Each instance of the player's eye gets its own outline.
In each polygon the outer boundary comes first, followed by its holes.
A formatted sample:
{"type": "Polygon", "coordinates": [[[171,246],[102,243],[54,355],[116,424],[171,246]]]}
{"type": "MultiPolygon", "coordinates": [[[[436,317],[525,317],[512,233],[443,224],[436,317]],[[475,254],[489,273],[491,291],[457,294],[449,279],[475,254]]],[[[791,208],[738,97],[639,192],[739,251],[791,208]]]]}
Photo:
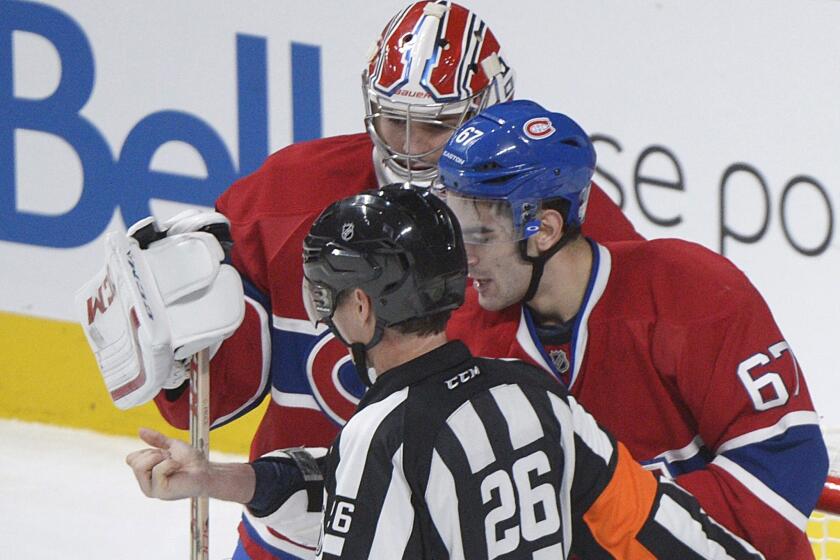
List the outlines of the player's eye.
{"type": "Polygon", "coordinates": [[[483,229],[464,234],[464,239],[465,243],[474,244],[485,244],[493,242],[496,238],[495,232],[489,229],[483,229]]]}

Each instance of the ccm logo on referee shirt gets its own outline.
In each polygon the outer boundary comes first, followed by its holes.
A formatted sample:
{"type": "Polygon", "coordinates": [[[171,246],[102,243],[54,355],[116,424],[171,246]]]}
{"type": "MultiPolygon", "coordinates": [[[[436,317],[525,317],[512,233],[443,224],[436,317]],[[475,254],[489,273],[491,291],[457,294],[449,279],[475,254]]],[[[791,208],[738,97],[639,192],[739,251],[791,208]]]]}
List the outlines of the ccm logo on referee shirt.
{"type": "Polygon", "coordinates": [[[480,374],[480,369],[476,366],[464,371],[449,379],[445,381],[448,389],[451,390],[466,382],[480,374]]]}

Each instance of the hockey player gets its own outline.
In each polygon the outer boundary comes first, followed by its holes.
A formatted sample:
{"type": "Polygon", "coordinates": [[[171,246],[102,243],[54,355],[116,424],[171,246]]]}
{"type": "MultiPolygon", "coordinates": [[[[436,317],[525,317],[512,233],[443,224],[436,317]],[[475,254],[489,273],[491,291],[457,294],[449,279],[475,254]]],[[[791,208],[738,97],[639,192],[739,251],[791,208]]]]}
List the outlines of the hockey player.
{"type": "MultiPolygon", "coordinates": [[[[147,219],[129,231],[154,253],[166,240],[154,241],[213,227],[217,235],[229,219],[233,242],[231,263],[245,283],[244,309],[229,309],[207,327],[204,314],[179,313],[181,336],[209,345],[216,351],[211,362],[211,416],[214,428],[238,419],[269,397],[270,402],[251,445],[252,458],[273,449],[305,445],[326,446],[355,409],[364,389],[355,378],[344,347],[324,328],[315,328],[307,321],[300,295],[302,241],[313,220],[329,203],[351,194],[399,180],[429,181],[441,148],[459,122],[481,108],[513,96],[513,74],[491,29],[473,12],[455,3],[420,1],[401,9],[385,26],[363,74],[367,133],[338,136],[290,146],[270,156],[259,170],[230,187],[217,201],[218,214],[186,214],[161,225],[147,219]],[[244,321],[223,344],[223,336],[230,334],[243,314],[244,321]]],[[[158,357],[158,376],[147,367],[144,384],[113,387],[125,407],[152,397],[166,420],[176,427],[188,427],[188,393],[183,368],[175,358],[187,356],[197,345],[179,347],[173,337],[174,355],[161,343],[146,351],[158,357]]],[[[234,560],[312,556],[311,551],[264,529],[245,512],[239,531],[241,541],[234,560]]],[[[587,234],[603,241],[638,237],[632,226],[603,192],[593,186],[589,211],[598,218],[587,234]]],[[[172,270],[192,260],[181,258],[164,261],[172,270]]],[[[219,311],[225,309],[222,293],[212,299],[219,311]]],[[[191,277],[194,270],[180,272],[191,277]]]]}
{"type": "Polygon", "coordinates": [[[347,198],[329,206],[313,225],[304,245],[305,296],[314,318],[328,325],[333,334],[351,349],[358,373],[370,387],[323,461],[303,449],[287,450],[245,465],[208,464],[193,448],[155,433],[142,434],[154,448],[133,453],[127,459],[147,496],[179,499],[205,490],[218,497],[261,504],[259,513],[270,515],[293,499],[318,501],[310,481],[324,468],[326,493],[318,557],[328,559],[493,559],[569,558],[688,559],[762,558],[758,552],[710,519],[689,494],[670,482],[658,482],[550,377],[538,368],[519,362],[475,358],[460,341],[448,342],[444,331],[451,311],[463,302],[467,269],[466,256],[458,225],[446,205],[427,190],[396,185],[347,198]]]}
{"type": "Polygon", "coordinates": [[[813,558],[804,530],[827,473],[827,455],[805,380],[767,305],[748,279],[727,259],[691,242],[669,239],[601,244],[580,233],[581,226],[599,219],[585,210],[596,156],[585,132],[569,118],[525,100],[496,105],[467,123],[447,144],[439,165],[447,202],[461,221],[469,257],[469,269],[480,307],[469,306],[450,323],[449,336],[463,338],[476,355],[518,357],[552,373],[567,386],[571,394],[645,466],[661,472],[695,495],[706,512],[774,559],[813,558]]]}

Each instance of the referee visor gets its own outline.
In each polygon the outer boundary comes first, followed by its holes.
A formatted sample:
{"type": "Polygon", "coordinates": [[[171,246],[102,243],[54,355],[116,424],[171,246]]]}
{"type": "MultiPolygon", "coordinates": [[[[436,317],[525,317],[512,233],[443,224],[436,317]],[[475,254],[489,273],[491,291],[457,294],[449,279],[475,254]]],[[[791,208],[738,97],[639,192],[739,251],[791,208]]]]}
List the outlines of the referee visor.
{"type": "Polygon", "coordinates": [[[302,297],[307,315],[310,321],[316,326],[321,323],[329,323],[335,312],[336,302],[338,294],[329,286],[323,283],[315,282],[304,277],[302,285],[302,297]]]}

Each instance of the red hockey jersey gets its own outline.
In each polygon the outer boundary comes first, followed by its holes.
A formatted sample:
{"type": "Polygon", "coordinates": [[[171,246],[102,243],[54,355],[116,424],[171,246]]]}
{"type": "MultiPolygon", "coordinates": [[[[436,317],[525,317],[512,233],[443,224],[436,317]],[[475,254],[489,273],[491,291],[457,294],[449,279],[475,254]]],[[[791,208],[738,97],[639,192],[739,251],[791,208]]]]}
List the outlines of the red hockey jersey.
{"type": "Polygon", "coordinates": [[[520,305],[497,313],[485,312],[472,300],[449,322],[448,335],[465,340],[477,356],[520,358],[550,371],[568,384],[571,394],[642,463],[674,478],[697,497],[702,507],[717,520],[749,540],[769,558],[789,560],[814,557],[803,529],[817,500],[827,472],[827,454],[807,387],[793,354],[760,294],[730,261],[698,245],[679,240],[654,240],[592,245],[594,259],[590,281],[562,361],[541,345],[528,309],[520,305]]]}
{"type": "MultiPolygon", "coordinates": [[[[308,321],[301,298],[302,266],[302,242],[316,216],[332,201],[378,186],[372,158],[372,144],[366,133],[321,139],[289,146],[270,156],[259,170],[235,183],[217,201],[217,209],[230,219],[233,239],[232,263],[242,276],[248,305],[244,322],[234,335],[225,341],[211,361],[212,388],[210,410],[214,428],[236,419],[258,405],[269,393],[271,400],[250,448],[252,459],[277,448],[300,446],[329,446],[341,425],[352,415],[364,389],[357,377],[346,349],[323,326],[316,328],[308,321]]],[[[313,552],[250,520],[247,512],[240,527],[241,549],[234,558],[246,553],[251,559],[310,557],[313,552]]],[[[604,192],[595,186],[591,191],[588,210],[593,226],[585,225],[584,232],[601,241],[639,238],[633,227],[604,192]]],[[[167,421],[180,428],[188,427],[188,399],[186,393],[171,401],[162,393],[154,400],[167,421]]]]}

